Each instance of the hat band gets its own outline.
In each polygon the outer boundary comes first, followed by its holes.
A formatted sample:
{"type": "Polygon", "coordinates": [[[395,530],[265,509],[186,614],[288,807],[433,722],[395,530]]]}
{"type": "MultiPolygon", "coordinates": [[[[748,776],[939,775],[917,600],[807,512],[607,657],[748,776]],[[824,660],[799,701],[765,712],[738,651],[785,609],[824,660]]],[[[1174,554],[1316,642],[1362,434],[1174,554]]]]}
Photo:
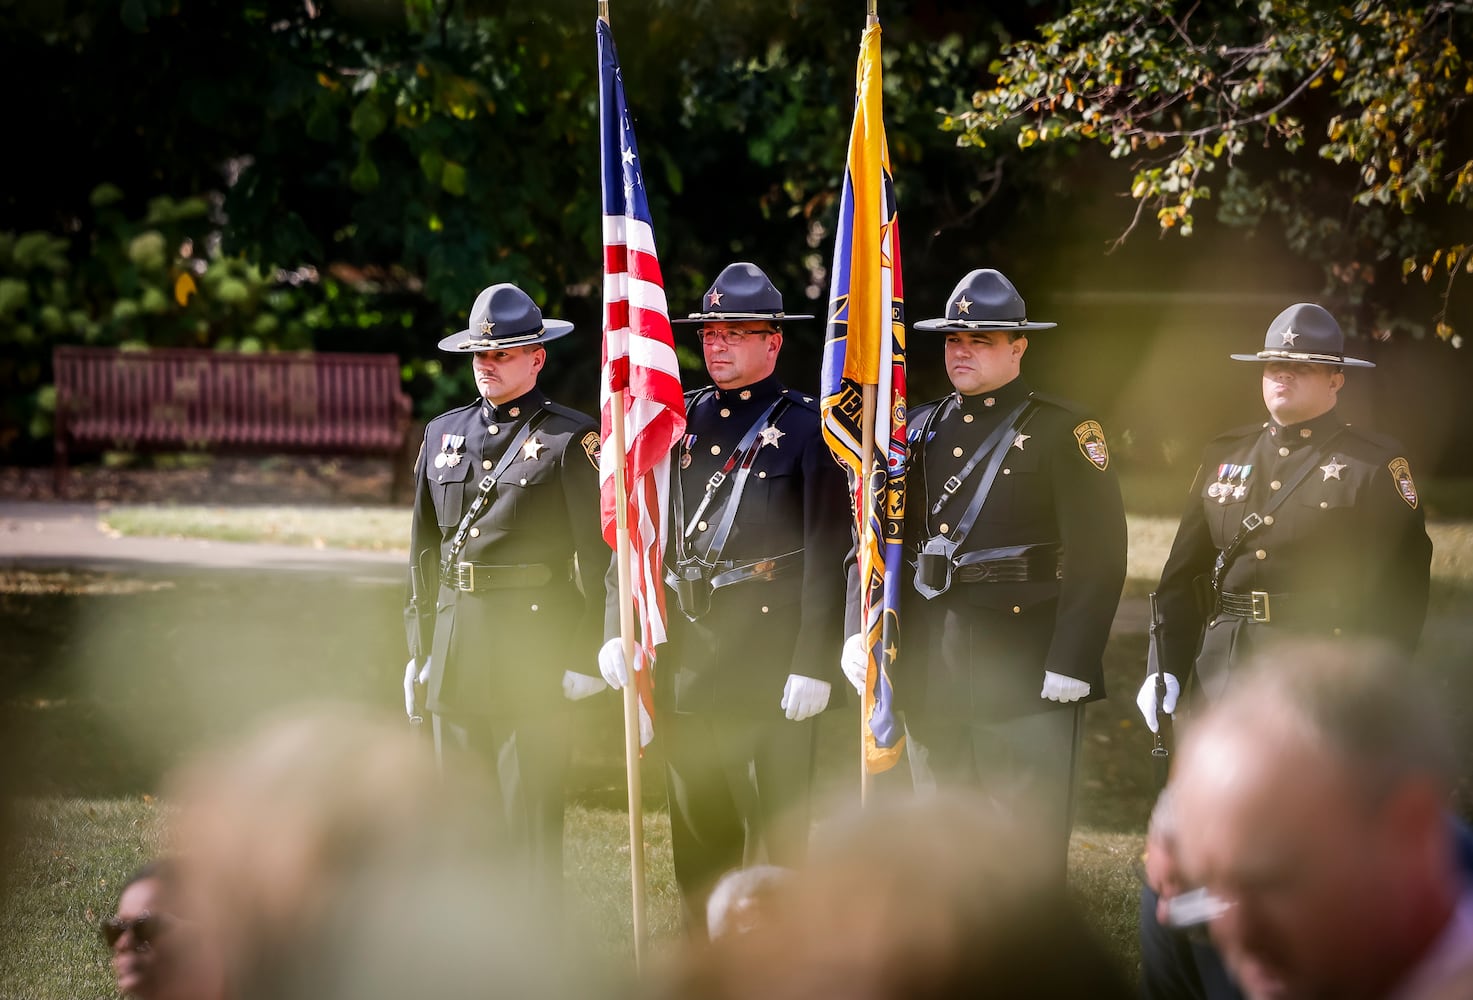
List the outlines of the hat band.
{"type": "Polygon", "coordinates": [[[457,350],[469,350],[477,348],[498,348],[520,346],[538,340],[546,330],[540,327],[534,331],[510,337],[492,339],[488,338],[469,339],[456,345],[457,350]]]}
{"type": "Polygon", "coordinates": [[[1314,361],[1341,364],[1345,360],[1343,355],[1336,355],[1285,351],[1279,350],[1264,350],[1257,353],[1257,357],[1261,359],[1280,359],[1298,361],[1314,361]]]}
{"type": "Polygon", "coordinates": [[[732,311],[728,312],[689,313],[686,319],[695,320],[726,320],[743,317],[780,320],[785,318],[785,312],[777,312],[773,313],[750,311],[732,311]]]}
{"type": "Polygon", "coordinates": [[[1023,327],[1028,325],[1029,321],[1025,318],[1014,320],[970,320],[957,318],[947,320],[947,322],[964,326],[970,328],[994,328],[1023,327]]]}

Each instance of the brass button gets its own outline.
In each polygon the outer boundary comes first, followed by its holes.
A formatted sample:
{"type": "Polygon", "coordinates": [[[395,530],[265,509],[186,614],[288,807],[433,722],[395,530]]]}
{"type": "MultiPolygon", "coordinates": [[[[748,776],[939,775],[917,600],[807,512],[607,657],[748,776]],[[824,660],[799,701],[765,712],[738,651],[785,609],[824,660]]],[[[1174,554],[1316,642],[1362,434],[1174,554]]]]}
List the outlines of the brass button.
{"type": "Polygon", "coordinates": [[[493,468],[493,464],[488,458],[487,460],[483,460],[482,465],[483,469],[488,471],[493,468]]]}
{"type": "Polygon", "coordinates": [[[947,523],[942,523],[939,527],[940,532],[943,534],[949,533],[950,527],[947,523]]]}
{"type": "Polygon", "coordinates": [[[479,537],[480,533],[480,529],[474,527],[469,530],[470,537],[479,537]]]}
{"type": "Polygon", "coordinates": [[[1321,509],[1328,509],[1328,501],[1322,501],[1318,504],[1321,509]]]}
{"type": "Polygon", "coordinates": [[[1021,614],[1021,607],[1016,605],[1012,607],[1013,614],[1021,614]]]}
{"type": "Polygon", "coordinates": [[[1279,481],[1275,480],[1270,483],[1271,489],[1275,491],[1279,490],[1283,484],[1279,481]]]}
{"type": "Polygon", "coordinates": [[[727,408],[722,408],[719,412],[720,416],[724,418],[729,417],[731,411],[727,408]]]}
{"type": "Polygon", "coordinates": [[[1266,550],[1258,549],[1255,553],[1255,557],[1259,560],[1264,560],[1267,556],[1266,550]]]}
{"type": "Polygon", "coordinates": [[[769,606],[762,606],[761,611],[765,614],[769,613],[769,606]]]}
{"type": "Polygon", "coordinates": [[[1263,523],[1266,525],[1272,525],[1274,522],[1274,515],[1269,515],[1263,516],[1263,523]]]}
{"type": "Polygon", "coordinates": [[[499,427],[494,424],[488,427],[488,434],[495,435],[499,434],[499,427]]]}
{"type": "Polygon", "coordinates": [[[1278,454],[1282,457],[1284,456],[1288,456],[1290,452],[1288,447],[1280,447],[1278,450],[1278,454]]]}
{"type": "Polygon", "coordinates": [[[539,610],[539,606],[537,604],[533,604],[529,607],[531,611],[535,612],[539,610]]]}
{"type": "Polygon", "coordinates": [[[764,469],[763,471],[759,471],[758,476],[759,479],[766,479],[766,473],[764,469]]]}
{"type": "Polygon", "coordinates": [[[721,451],[720,445],[712,445],[710,451],[711,455],[719,455],[721,451]]]}
{"type": "Polygon", "coordinates": [[[1332,630],[1332,634],[1338,638],[1342,633],[1342,628],[1337,627],[1332,630]]]}
{"type": "Polygon", "coordinates": [[[527,481],[525,477],[519,479],[519,485],[526,485],[527,481]]]}
{"type": "Polygon", "coordinates": [[[1001,471],[1003,475],[1010,475],[1010,468],[1005,468],[1001,471]]]}
{"type": "Polygon", "coordinates": [[[974,415],[970,414],[965,414],[963,417],[963,421],[966,423],[970,423],[974,422],[974,415]]]}
{"type": "Polygon", "coordinates": [[[960,446],[953,449],[952,453],[954,457],[961,457],[963,454],[963,450],[960,446]]]}
{"type": "Polygon", "coordinates": [[[989,397],[983,400],[984,406],[991,407],[995,405],[996,401],[995,397],[989,397]]]}
{"type": "Polygon", "coordinates": [[[705,521],[700,521],[697,525],[698,530],[703,531],[707,530],[709,524],[705,521]]]}

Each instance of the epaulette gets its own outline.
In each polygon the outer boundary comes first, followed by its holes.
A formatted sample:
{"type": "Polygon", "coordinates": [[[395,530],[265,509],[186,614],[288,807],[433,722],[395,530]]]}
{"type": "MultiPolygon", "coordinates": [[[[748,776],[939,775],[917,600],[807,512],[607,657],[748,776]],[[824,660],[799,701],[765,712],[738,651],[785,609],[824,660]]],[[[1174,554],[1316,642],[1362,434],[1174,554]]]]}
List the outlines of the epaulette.
{"type": "Polygon", "coordinates": [[[1079,415],[1084,415],[1084,408],[1076,402],[1062,397],[1055,396],[1051,394],[1034,391],[1029,394],[1033,400],[1056,407],[1072,414],[1079,415]]]}
{"type": "Polygon", "coordinates": [[[1261,422],[1256,424],[1246,424],[1221,433],[1210,439],[1209,444],[1255,436],[1260,433],[1268,426],[1261,422]]]}
{"type": "Polygon", "coordinates": [[[683,394],[684,399],[688,405],[702,394],[715,387],[708,385],[701,387],[685,390],[683,394]]]}
{"type": "Polygon", "coordinates": [[[1404,451],[1404,447],[1400,441],[1389,435],[1351,424],[1346,424],[1343,429],[1345,434],[1357,437],[1377,447],[1392,453],[1399,453],[1404,451]]]}
{"type": "Polygon", "coordinates": [[[568,419],[576,424],[596,424],[597,420],[583,412],[555,402],[548,399],[544,404],[544,409],[550,412],[568,419]]]}
{"type": "Polygon", "coordinates": [[[453,416],[478,410],[482,404],[482,400],[478,397],[473,401],[468,403],[460,407],[445,411],[432,418],[428,423],[433,423],[453,416]]]}
{"type": "Polygon", "coordinates": [[[821,408],[820,403],[817,397],[791,388],[783,388],[782,395],[792,404],[801,406],[814,412],[820,412],[821,408]]]}

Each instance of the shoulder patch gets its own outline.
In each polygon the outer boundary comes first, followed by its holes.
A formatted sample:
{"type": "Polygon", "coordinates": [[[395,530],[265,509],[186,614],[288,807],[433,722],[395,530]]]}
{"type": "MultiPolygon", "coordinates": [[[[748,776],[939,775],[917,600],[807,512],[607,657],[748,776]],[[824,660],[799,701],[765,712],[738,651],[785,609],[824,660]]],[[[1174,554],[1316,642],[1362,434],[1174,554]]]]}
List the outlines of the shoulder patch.
{"type": "Polygon", "coordinates": [[[1087,420],[1077,425],[1073,430],[1082,455],[1093,465],[1101,471],[1105,471],[1109,463],[1109,454],[1102,427],[1099,423],[1093,420],[1087,420]]]}
{"type": "Polygon", "coordinates": [[[601,442],[598,431],[589,431],[583,435],[579,443],[595,470],[599,469],[601,449],[601,442]]]}
{"type": "Polygon", "coordinates": [[[1408,462],[1404,457],[1398,456],[1388,463],[1388,467],[1400,497],[1413,509],[1418,508],[1419,500],[1408,462]]]}

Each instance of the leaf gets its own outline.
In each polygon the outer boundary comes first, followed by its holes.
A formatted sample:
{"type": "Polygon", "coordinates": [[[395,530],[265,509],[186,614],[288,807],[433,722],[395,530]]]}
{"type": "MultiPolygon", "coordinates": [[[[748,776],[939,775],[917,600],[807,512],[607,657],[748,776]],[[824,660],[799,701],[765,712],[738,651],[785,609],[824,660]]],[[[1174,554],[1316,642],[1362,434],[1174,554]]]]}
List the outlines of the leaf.
{"type": "Polygon", "coordinates": [[[371,140],[382,132],[387,123],[387,117],[373,98],[366,98],[356,107],[350,119],[350,128],[353,134],[366,142],[371,140]]]}
{"type": "Polygon", "coordinates": [[[446,160],[440,182],[442,189],[451,194],[459,196],[464,196],[466,192],[466,170],[461,164],[446,160]]]}

